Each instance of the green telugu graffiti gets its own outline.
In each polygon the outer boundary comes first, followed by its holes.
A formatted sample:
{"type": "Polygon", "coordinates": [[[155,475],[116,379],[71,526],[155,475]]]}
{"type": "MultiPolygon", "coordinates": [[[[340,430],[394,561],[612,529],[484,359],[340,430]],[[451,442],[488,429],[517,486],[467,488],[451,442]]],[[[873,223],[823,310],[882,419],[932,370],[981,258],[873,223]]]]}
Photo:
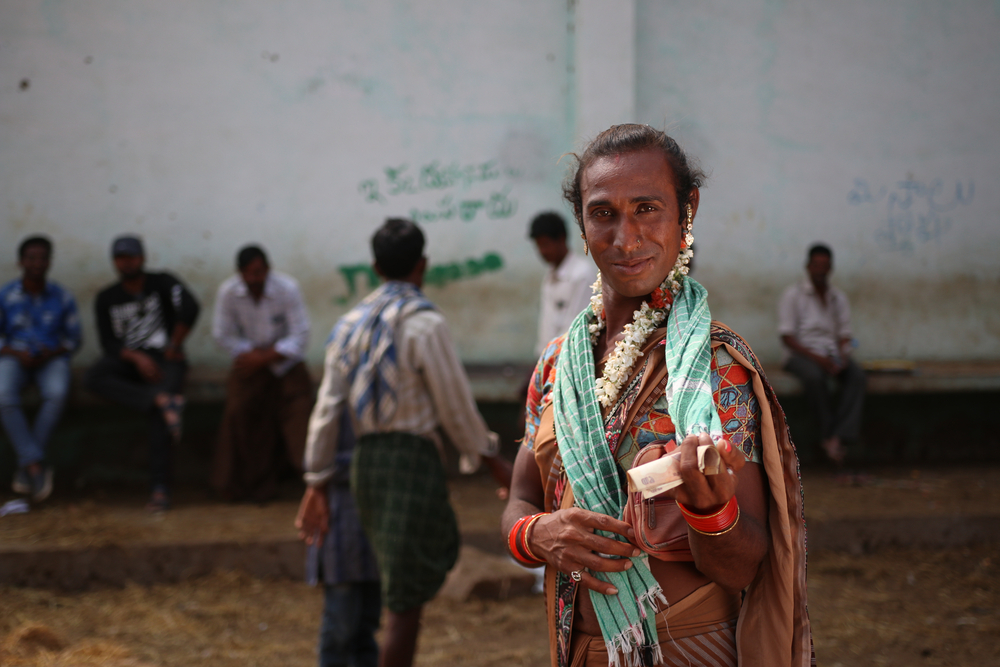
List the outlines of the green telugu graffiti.
{"type": "MultiPolygon", "coordinates": [[[[503,259],[499,254],[492,252],[485,255],[480,259],[472,258],[465,261],[436,265],[429,267],[424,277],[424,285],[442,287],[448,283],[474,277],[487,272],[499,271],[503,266],[503,259]]],[[[366,264],[356,264],[337,267],[344,277],[348,290],[348,295],[335,298],[335,302],[341,305],[347,304],[363,290],[368,292],[378,286],[379,279],[373,268],[366,264]]]]}
{"type": "MultiPolygon", "coordinates": [[[[520,173],[515,169],[501,168],[496,160],[464,165],[455,162],[445,165],[436,160],[413,170],[407,164],[384,168],[384,179],[370,178],[359,183],[358,190],[367,203],[387,204],[389,198],[457,187],[466,189],[475,184],[498,180],[504,176],[516,176],[520,173]]],[[[509,196],[509,187],[501,191],[492,193],[486,198],[466,198],[457,200],[451,195],[444,196],[433,209],[422,210],[411,207],[411,216],[418,222],[452,220],[473,221],[481,211],[491,219],[511,217],[516,212],[517,202],[509,196]]]]}
{"type": "Polygon", "coordinates": [[[492,193],[488,199],[465,199],[456,201],[451,195],[446,196],[438,202],[435,208],[423,209],[411,208],[410,216],[416,223],[455,219],[467,222],[472,221],[481,210],[489,219],[500,219],[512,217],[517,209],[517,201],[509,197],[509,187],[501,191],[492,193]]]}
{"type": "Polygon", "coordinates": [[[436,159],[414,171],[406,164],[384,168],[384,185],[376,178],[369,178],[359,184],[359,191],[368,202],[387,203],[386,195],[397,196],[405,194],[417,194],[425,191],[446,189],[460,185],[467,188],[474,184],[499,179],[505,173],[510,176],[517,176],[516,170],[508,169],[502,170],[495,159],[476,164],[460,165],[456,162],[443,166],[436,159]]]}

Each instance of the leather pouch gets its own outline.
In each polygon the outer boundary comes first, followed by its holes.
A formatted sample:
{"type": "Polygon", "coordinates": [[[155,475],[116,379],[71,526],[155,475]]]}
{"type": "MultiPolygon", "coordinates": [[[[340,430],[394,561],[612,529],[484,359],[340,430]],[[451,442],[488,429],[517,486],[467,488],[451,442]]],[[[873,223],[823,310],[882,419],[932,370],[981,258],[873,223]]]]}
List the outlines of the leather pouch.
{"type": "MultiPolygon", "coordinates": [[[[637,490],[630,479],[628,491],[628,498],[623,514],[623,521],[631,525],[635,533],[635,545],[650,556],[665,561],[693,561],[688,539],[687,524],[674,499],[665,493],[644,500],[642,491],[637,490]]],[[[655,441],[642,449],[636,456],[632,466],[634,468],[669,454],[678,448],[674,442],[655,441]]]]}

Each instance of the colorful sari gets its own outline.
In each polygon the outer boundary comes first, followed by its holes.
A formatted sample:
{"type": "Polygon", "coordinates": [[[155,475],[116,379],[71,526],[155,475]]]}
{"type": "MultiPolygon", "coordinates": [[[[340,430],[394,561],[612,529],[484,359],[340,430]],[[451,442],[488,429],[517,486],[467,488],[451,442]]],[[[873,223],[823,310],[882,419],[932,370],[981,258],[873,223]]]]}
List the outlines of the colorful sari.
{"type": "MultiPolygon", "coordinates": [[[[740,665],[810,665],[811,640],[806,603],[805,574],[805,535],[797,460],[781,410],[750,347],[726,326],[713,322],[711,332],[713,396],[726,437],[754,461],[762,464],[769,488],[769,551],[753,583],[748,588],[735,631],[740,665]]],[[[638,450],[653,440],[669,440],[674,434],[664,398],[656,396],[656,388],[667,373],[662,354],[650,354],[665,342],[663,329],[648,338],[637,370],[625,384],[616,404],[603,414],[608,443],[620,468],[626,471],[638,450]]],[[[529,389],[524,445],[534,451],[544,488],[546,512],[573,505],[555,436],[551,404],[554,375],[563,339],[555,339],[541,356],[529,389]]],[[[564,574],[549,569],[546,590],[552,659],[554,667],[569,667],[571,658],[571,640],[577,585],[564,574]]]]}

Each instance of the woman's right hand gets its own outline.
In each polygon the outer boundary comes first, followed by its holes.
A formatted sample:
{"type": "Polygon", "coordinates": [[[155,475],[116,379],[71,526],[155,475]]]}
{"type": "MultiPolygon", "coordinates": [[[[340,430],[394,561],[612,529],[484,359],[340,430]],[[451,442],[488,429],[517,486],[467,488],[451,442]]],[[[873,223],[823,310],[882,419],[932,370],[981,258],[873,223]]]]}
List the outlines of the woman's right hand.
{"type": "Polygon", "coordinates": [[[535,521],[528,535],[528,545],[534,555],[545,560],[557,569],[567,574],[579,572],[581,576],[580,583],[586,587],[607,595],[617,594],[617,589],[609,583],[594,576],[591,572],[620,572],[631,568],[632,564],[628,557],[639,556],[640,550],[632,544],[599,535],[595,531],[601,530],[619,534],[630,540],[634,539],[634,531],[627,523],[602,514],[578,508],[568,508],[545,515],[535,521]]]}

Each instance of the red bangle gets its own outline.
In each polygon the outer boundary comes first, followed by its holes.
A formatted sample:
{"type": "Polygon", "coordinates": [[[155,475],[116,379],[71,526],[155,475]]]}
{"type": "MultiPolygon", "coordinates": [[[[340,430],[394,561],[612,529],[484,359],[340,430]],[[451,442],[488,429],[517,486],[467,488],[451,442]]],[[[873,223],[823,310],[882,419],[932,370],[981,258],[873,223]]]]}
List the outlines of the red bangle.
{"type": "Polygon", "coordinates": [[[545,563],[545,561],[536,557],[530,550],[527,544],[527,533],[530,526],[536,520],[542,516],[548,514],[547,512],[542,512],[522,517],[513,525],[508,535],[508,548],[511,555],[519,562],[527,566],[534,567],[545,563]]]}
{"type": "Polygon", "coordinates": [[[697,532],[706,535],[720,535],[731,530],[739,518],[739,505],[734,495],[720,510],[710,515],[697,514],[692,512],[678,500],[677,504],[688,525],[697,532]]]}

